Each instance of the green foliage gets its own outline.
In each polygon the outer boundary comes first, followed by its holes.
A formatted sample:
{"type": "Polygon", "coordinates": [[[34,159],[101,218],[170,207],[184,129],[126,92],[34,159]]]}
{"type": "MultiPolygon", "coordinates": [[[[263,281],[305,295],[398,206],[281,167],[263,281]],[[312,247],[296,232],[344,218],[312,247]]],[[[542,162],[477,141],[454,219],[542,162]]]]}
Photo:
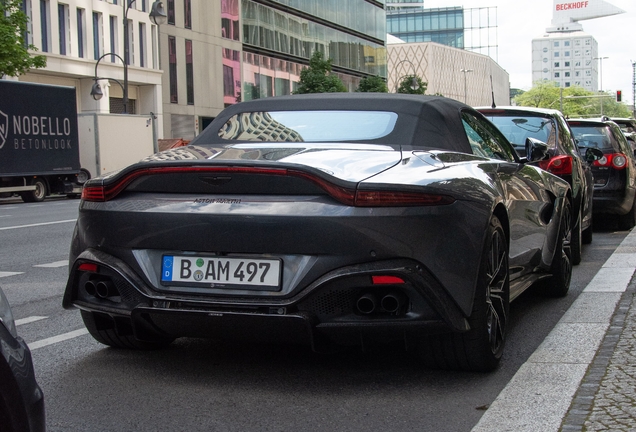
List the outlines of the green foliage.
{"type": "Polygon", "coordinates": [[[615,95],[607,92],[599,93],[595,93],[584,89],[580,87],[570,87],[562,89],[552,82],[537,82],[532,89],[514,98],[515,103],[519,106],[523,106],[558,109],[561,109],[561,101],[563,104],[562,113],[570,118],[583,117],[581,118],[600,117],[602,103],[602,114],[612,117],[631,117],[631,109],[625,104],[616,102],[615,95]],[[601,98],[601,95],[606,96],[601,98]]]}
{"type": "Polygon", "coordinates": [[[510,99],[513,99],[522,94],[526,92],[522,89],[512,88],[510,90],[510,99]]]}
{"type": "Polygon", "coordinates": [[[397,89],[397,93],[410,94],[425,94],[428,84],[427,82],[423,82],[419,76],[415,75],[408,75],[403,77],[397,89]]]}
{"type": "Polygon", "coordinates": [[[22,0],[0,0],[0,75],[17,76],[24,73],[32,68],[41,68],[46,66],[46,57],[41,55],[31,56],[28,50],[37,50],[36,46],[26,44],[24,37],[27,32],[28,17],[22,10],[22,0]]]}
{"type": "Polygon", "coordinates": [[[378,76],[371,76],[362,78],[356,91],[357,92],[370,92],[387,93],[388,89],[387,85],[384,79],[378,76]]]}
{"type": "Polygon", "coordinates": [[[347,88],[343,83],[336,75],[331,73],[332,67],[332,59],[324,59],[323,52],[317,51],[312,56],[309,63],[309,67],[301,71],[299,84],[297,89],[293,94],[321,93],[340,92],[348,92],[347,88]]]}

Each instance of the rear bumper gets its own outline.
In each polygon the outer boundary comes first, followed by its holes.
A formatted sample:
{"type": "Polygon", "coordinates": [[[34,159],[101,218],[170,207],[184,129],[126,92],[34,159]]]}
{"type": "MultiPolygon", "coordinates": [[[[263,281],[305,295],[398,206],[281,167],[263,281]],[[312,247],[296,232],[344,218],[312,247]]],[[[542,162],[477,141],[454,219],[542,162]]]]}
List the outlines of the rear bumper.
{"type": "Polygon", "coordinates": [[[286,298],[232,297],[181,295],[153,291],[120,260],[98,251],[90,250],[80,255],[72,267],[63,305],[68,308],[72,306],[109,316],[106,320],[124,329],[129,327],[137,339],[152,340],[158,337],[198,337],[267,342],[291,342],[308,344],[318,351],[323,341],[351,345],[374,339],[383,341],[402,340],[412,335],[453,331],[462,332],[469,329],[465,316],[446,291],[421,263],[407,259],[388,260],[343,267],[326,274],[296,294],[286,298]],[[91,276],[77,267],[83,263],[97,263],[99,276],[111,280],[117,291],[112,297],[100,298],[90,294],[83,285],[91,276]],[[405,283],[373,285],[371,275],[391,275],[402,279],[405,283]],[[372,310],[362,312],[358,306],[362,296],[371,298],[372,310]],[[383,302],[386,298],[396,301],[389,307],[383,302]]]}

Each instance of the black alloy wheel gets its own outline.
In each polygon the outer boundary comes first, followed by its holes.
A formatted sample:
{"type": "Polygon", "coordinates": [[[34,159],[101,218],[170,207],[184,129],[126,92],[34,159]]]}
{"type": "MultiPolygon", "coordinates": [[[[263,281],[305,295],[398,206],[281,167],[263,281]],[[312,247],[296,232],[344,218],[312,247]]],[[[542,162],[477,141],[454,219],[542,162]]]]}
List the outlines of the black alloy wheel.
{"type": "Polygon", "coordinates": [[[542,294],[552,297],[564,297],[568,294],[571,279],[572,269],[572,256],[571,243],[572,239],[571,212],[571,203],[567,200],[562,211],[558,237],[554,255],[551,266],[551,277],[542,281],[540,287],[542,294]]]}
{"type": "Polygon", "coordinates": [[[494,214],[489,224],[471,315],[469,319],[470,330],[464,333],[455,333],[448,335],[436,335],[425,338],[420,346],[420,356],[426,367],[467,371],[486,372],[494,370],[500,361],[504,348],[507,330],[509,309],[509,284],[508,245],[503,228],[498,218],[494,214]]]}

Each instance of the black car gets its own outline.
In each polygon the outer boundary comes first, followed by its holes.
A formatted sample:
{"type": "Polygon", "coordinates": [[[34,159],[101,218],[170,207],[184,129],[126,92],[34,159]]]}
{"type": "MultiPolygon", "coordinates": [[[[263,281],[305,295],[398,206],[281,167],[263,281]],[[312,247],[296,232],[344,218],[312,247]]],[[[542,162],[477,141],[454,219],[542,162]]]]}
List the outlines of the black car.
{"type": "Polygon", "coordinates": [[[536,162],[538,166],[566,180],[571,185],[573,209],[572,259],[574,264],[579,264],[581,260],[582,243],[588,244],[592,242],[593,234],[592,226],[593,204],[593,175],[589,164],[586,159],[582,157],[566,120],[562,113],[558,110],[538,108],[512,106],[514,107],[481,107],[477,109],[496,125],[511,143],[520,156],[525,156],[526,138],[538,139],[548,145],[548,157],[544,160],[536,162]]]}
{"type": "Polygon", "coordinates": [[[0,432],[39,432],[45,430],[45,415],[43,394],[36,381],[30,352],[24,340],[18,336],[10,307],[4,292],[0,289],[0,432]]]}
{"type": "MultiPolygon", "coordinates": [[[[466,370],[493,370],[502,356],[508,322],[509,303],[535,282],[545,280],[544,291],[553,296],[567,295],[571,274],[571,230],[572,194],[567,182],[520,159],[502,134],[476,110],[448,98],[416,95],[339,93],[276,97],[240,103],[225,109],[189,146],[160,153],[109,176],[89,180],[84,188],[70,254],[69,278],[63,300],[64,308],[79,307],[86,327],[97,341],[115,347],[145,349],[165,346],[178,337],[214,337],[263,342],[301,342],[319,351],[337,344],[358,346],[395,341],[418,348],[424,364],[466,370]]],[[[547,149],[541,143],[530,143],[529,155],[542,159],[547,149]]]]}
{"type": "Polygon", "coordinates": [[[604,117],[604,120],[610,120],[617,124],[621,129],[627,139],[630,147],[636,157],[636,119],[630,118],[612,118],[604,117]]]}
{"type": "Polygon", "coordinates": [[[632,150],[619,126],[612,121],[601,119],[571,119],[567,120],[578,142],[579,148],[583,151],[590,148],[597,149],[603,152],[604,157],[593,163],[592,168],[594,179],[594,214],[611,214],[618,215],[620,229],[631,229],[636,223],[636,163],[632,150]]]}

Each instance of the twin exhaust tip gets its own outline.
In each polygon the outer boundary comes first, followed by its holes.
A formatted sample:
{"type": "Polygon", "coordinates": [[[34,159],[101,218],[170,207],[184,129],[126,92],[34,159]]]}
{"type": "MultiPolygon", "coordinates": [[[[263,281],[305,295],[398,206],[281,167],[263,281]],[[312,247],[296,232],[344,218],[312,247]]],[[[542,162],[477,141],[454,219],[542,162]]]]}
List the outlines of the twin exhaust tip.
{"type": "Polygon", "coordinates": [[[383,312],[391,314],[394,314],[399,312],[404,304],[406,299],[403,294],[393,292],[383,296],[379,301],[377,296],[368,292],[357,299],[356,306],[360,313],[367,315],[377,312],[383,312]]]}
{"type": "Polygon", "coordinates": [[[118,291],[115,287],[112,281],[106,280],[89,280],[85,283],[84,287],[87,293],[92,296],[103,299],[120,295],[118,291]]]}

